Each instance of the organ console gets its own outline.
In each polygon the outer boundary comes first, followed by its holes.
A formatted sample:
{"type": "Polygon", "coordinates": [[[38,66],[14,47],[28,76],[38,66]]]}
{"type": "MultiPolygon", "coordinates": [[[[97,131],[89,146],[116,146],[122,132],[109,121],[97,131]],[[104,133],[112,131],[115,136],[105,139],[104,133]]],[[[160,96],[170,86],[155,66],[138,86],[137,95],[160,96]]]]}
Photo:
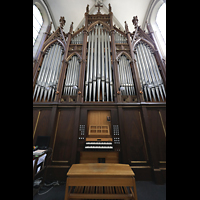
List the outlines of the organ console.
{"type": "Polygon", "coordinates": [[[113,146],[112,137],[110,134],[109,127],[108,125],[90,125],[89,128],[88,137],[86,137],[85,148],[83,149],[88,150],[114,150],[113,146]]]}

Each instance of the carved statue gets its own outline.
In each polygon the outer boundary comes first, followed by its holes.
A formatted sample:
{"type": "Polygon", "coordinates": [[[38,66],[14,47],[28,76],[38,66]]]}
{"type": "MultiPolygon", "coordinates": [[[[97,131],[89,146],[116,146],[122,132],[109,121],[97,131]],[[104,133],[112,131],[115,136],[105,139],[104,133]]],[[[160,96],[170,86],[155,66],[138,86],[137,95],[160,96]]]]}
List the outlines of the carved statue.
{"type": "Polygon", "coordinates": [[[73,21],[70,26],[70,31],[72,34],[73,28],[73,21]]]}
{"type": "Polygon", "coordinates": [[[66,20],[64,19],[64,15],[62,18],[61,16],[59,21],[60,23],[60,27],[63,29],[64,24],[65,26],[66,20]]]}
{"type": "Polygon", "coordinates": [[[125,20],[124,24],[125,22],[125,31],[128,32],[129,32],[128,26],[125,20]]]}
{"type": "Polygon", "coordinates": [[[137,16],[134,16],[132,21],[134,26],[135,26],[135,29],[138,25],[138,20],[137,16]]]}

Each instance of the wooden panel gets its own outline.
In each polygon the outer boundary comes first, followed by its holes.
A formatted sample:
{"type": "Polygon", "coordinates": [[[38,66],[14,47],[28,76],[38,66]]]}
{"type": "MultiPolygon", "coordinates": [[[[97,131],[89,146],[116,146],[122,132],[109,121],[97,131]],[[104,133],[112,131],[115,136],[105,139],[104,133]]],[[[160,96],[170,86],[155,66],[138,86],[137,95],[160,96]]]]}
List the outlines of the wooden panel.
{"type": "Polygon", "coordinates": [[[51,114],[51,109],[45,109],[38,111],[38,115],[35,111],[34,118],[36,117],[33,122],[35,121],[35,125],[33,131],[34,132],[33,144],[35,144],[37,137],[38,136],[51,136],[49,135],[48,134],[48,130],[50,114],[51,114]],[[39,113],[40,111],[40,115],[39,113]],[[37,121],[37,125],[36,123],[37,121]]]}
{"type": "Polygon", "coordinates": [[[64,110],[60,110],[58,111],[58,115],[55,135],[53,147],[54,147],[53,152],[53,156],[52,160],[55,161],[69,161],[71,154],[72,143],[74,126],[75,109],[68,109],[64,110]]]}
{"type": "Polygon", "coordinates": [[[108,163],[119,163],[119,152],[90,152],[82,151],[84,152],[80,152],[80,163],[98,163],[98,158],[105,158],[105,162],[108,163]]]}
{"type": "Polygon", "coordinates": [[[137,161],[141,161],[148,160],[148,156],[147,151],[146,142],[144,134],[143,127],[141,119],[141,115],[140,110],[132,109],[123,109],[123,116],[120,116],[120,120],[122,120],[123,124],[123,129],[121,130],[125,131],[121,133],[121,137],[123,134],[126,138],[126,144],[123,144],[122,151],[124,147],[125,148],[126,148],[128,153],[129,159],[128,157],[129,162],[132,161],[136,160],[137,161]]]}
{"type": "Polygon", "coordinates": [[[36,122],[38,118],[40,116],[39,111],[39,109],[33,109],[33,135],[34,133],[34,132],[37,127],[35,126],[36,124],[36,122]],[[39,113],[39,116],[38,115],[39,113]]]}
{"type": "MultiPolygon", "coordinates": [[[[82,178],[72,178],[68,177],[67,180],[68,185],[71,186],[104,186],[132,186],[133,184],[133,178],[109,178],[111,177],[105,178],[95,178],[97,177],[91,178],[87,178],[87,175],[86,177],[82,178]],[[87,179],[87,182],[86,180],[87,179]]],[[[102,199],[106,198],[105,196],[103,197],[102,195],[102,199]]],[[[91,199],[95,199],[94,197],[91,199]]],[[[116,196],[115,197],[116,199],[116,196]]]]}
{"type": "Polygon", "coordinates": [[[89,130],[88,135],[110,135],[110,130],[108,125],[89,125],[89,130]]]}
{"type": "Polygon", "coordinates": [[[148,116],[150,123],[150,128],[152,140],[154,143],[154,147],[153,151],[154,155],[156,158],[157,162],[160,161],[166,161],[166,146],[165,127],[165,123],[166,123],[164,119],[164,111],[161,112],[163,113],[162,115],[160,111],[161,110],[155,109],[157,110],[148,108],[150,109],[146,110],[148,111],[148,116]]]}
{"type": "Polygon", "coordinates": [[[107,116],[111,116],[110,111],[88,111],[88,117],[87,126],[87,130],[89,130],[89,125],[108,125],[110,130],[111,130],[111,122],[108,122],[107,120],[107,116]]]}

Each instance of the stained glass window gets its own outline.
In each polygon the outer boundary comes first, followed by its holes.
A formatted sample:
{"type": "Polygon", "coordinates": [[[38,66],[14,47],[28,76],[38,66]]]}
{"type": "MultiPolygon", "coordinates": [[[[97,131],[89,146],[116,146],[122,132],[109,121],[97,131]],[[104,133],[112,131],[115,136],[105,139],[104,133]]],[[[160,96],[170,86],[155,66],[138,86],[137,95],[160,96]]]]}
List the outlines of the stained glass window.
{"type": "Polygon", "coordinates": [[[36,5],[33,5],[33,47],[34,45],[36,40],[41,28],[43,23],[43,19],[42,15],[40,11],[36,5]]]}

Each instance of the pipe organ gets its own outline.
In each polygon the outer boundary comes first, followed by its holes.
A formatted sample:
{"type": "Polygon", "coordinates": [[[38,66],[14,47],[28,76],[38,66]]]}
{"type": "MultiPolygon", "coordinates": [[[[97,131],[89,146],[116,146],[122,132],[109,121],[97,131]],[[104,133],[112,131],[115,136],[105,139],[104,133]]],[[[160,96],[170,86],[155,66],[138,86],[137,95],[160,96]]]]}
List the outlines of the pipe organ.
{"type": "Polygon", "coordinates": [[[148,100],[152,101],[152,97],[155,101],[161,101],[160,96],[164,102],[164,98],[166,98],[166,94],[162,78],[159,71],[154,55],[149,45],[148,45],[143,42],[138,42],[135,48],[135,57],[137,62],[137,66],[139,73],[141,86],[143,89],[145,97],[145,100],[148,101],[148,100]]]}
{"type": "Polygon", "coordinates": [[[115,24],[110,4],[109,9],[102,14],[99,6],[96,14],[89,13],[89,4],[85,13],[85,23],[73,31],[73,22],[71,23],[68,34],[64,32],[63,27],[66,21],[61,16],[59,28],[54,32],[50,34],[51,24],[47,27],[39,55],[33,66],[33,146],[38,136],[51,136],[50,146],[52,150],[52,157],[47,170],[47,177],[57,180],[61,178],[65,181],[66,173],[70,166],[75,163],[101,162],[124,163],[129,164],[136,174],[137,180],[152,180],[160,184],[165,182],[166,150],[166,67],[158,50],[151,25],[147,24],[148,33],[144,32],[138,25],[138,18],[134,16],[132,22],[136,31],[130,32],[126,21],[124,30],[118,28],[119,24],[115,24]]]}
{"type": "Polygon", "coordinates": [[[88,46],[87,67],[86,71],[85,90],[85,102],[87,101],[91,102],[100,101],[100,93],[102,97],[102,102],[107,101],[112,101],[113,103],[113,76],[111,63],[110,46],[110,39],[109,32],[103,28],[104,27],[100,24],[96,24],[98,25],[95,25],[92,31],[90,31],[88,38],[88,46]]]}

